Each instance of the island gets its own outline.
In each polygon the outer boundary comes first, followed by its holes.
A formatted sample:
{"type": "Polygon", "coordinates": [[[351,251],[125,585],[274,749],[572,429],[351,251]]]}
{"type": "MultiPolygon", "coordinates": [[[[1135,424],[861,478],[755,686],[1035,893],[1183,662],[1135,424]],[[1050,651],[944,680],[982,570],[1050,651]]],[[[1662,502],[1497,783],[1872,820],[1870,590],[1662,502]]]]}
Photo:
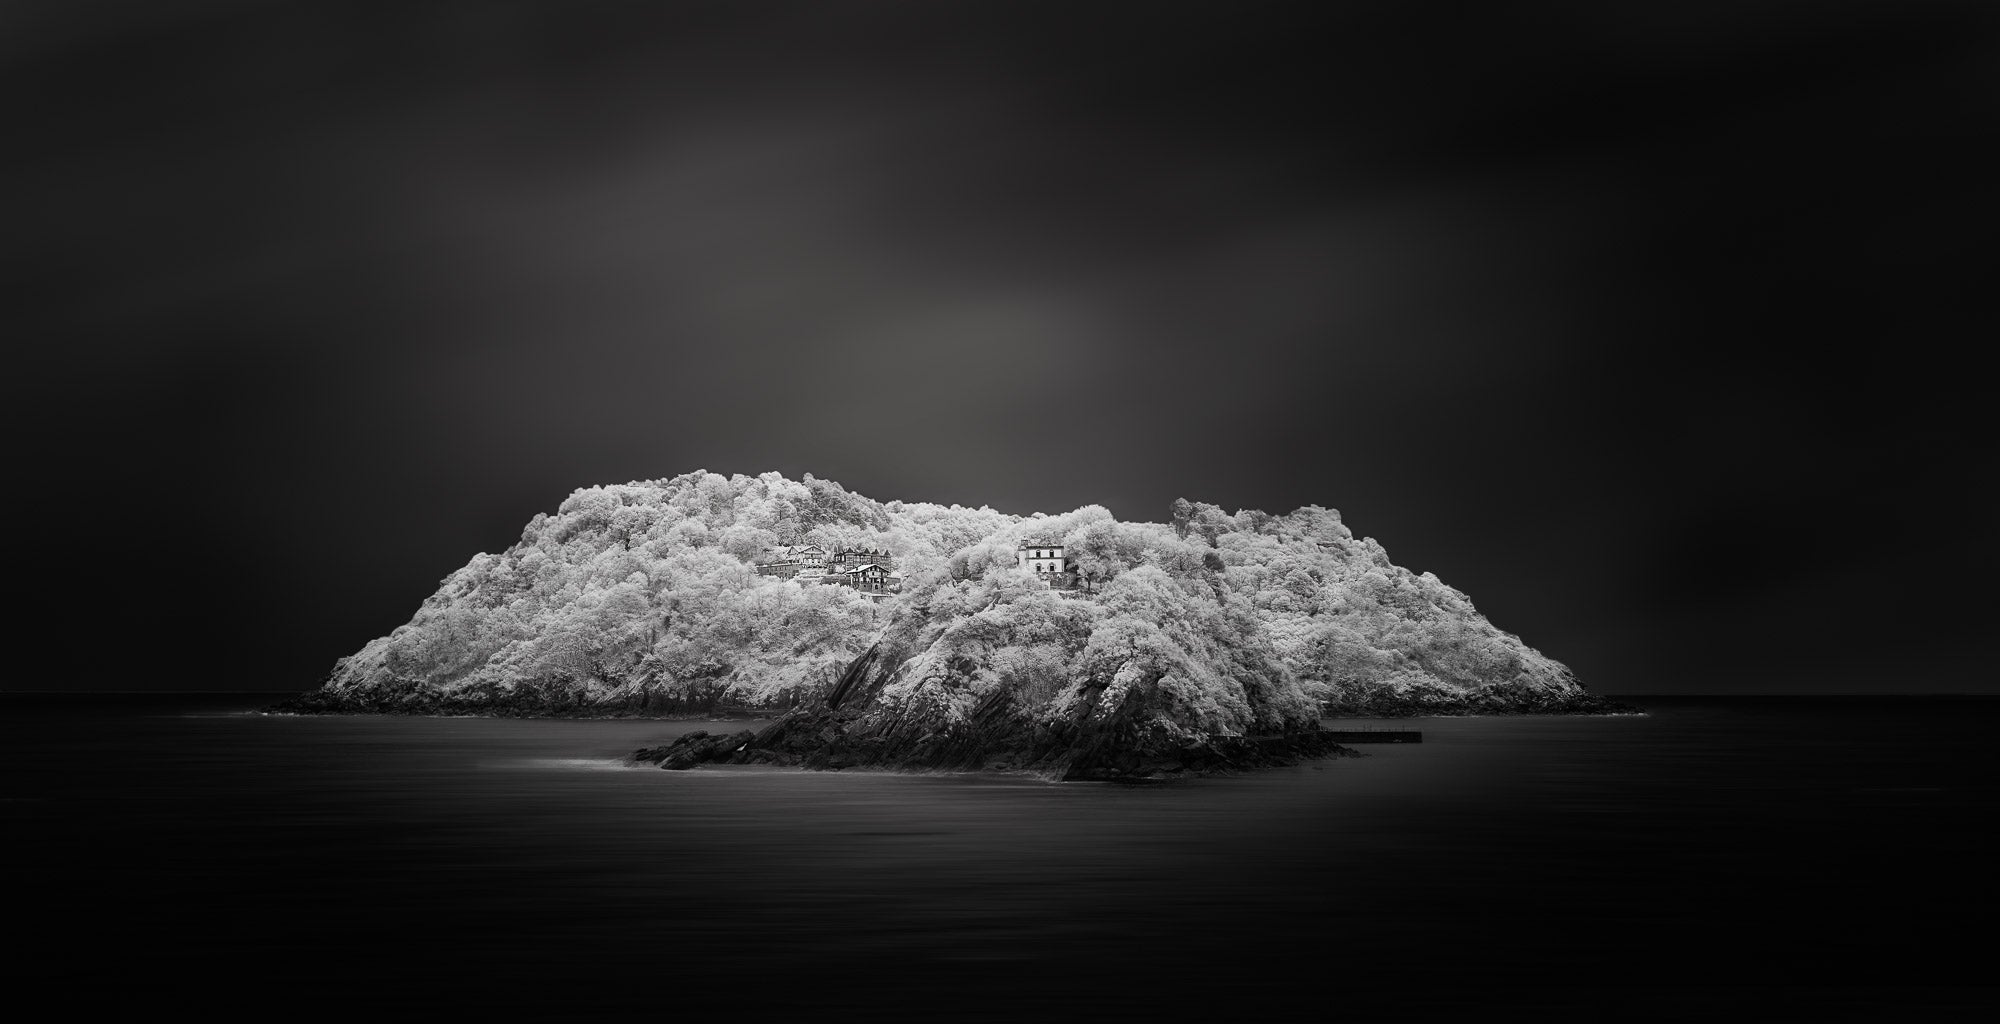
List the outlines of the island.
{"type": "Polygon", "coordinates": [[[1165,523],[1120,521],[1099,505],[1053,515],[866,498],[825,479],[695,472],[672,478],[577,490],[551,515],[537,515],[506,552],[478,555],[443,582],[409,622],[339,661],[321,687],[278,705],[281,712],[663,717],[743,713],[778,716],[760,732],[694,733],[634,757],[672,769],[712,763],[1030,772],[1056,778],[1145,778],[1257,768],[1344,752],[1319,726],[1329,716],[1611,712],[1623,707],[1586,692],[1569,669],[1488,622],[1458,589],[1396,565],[1377,541],[1353,535],[1336,510],[1312,505],[1281,515],[1175,500],[1165,523]]]}

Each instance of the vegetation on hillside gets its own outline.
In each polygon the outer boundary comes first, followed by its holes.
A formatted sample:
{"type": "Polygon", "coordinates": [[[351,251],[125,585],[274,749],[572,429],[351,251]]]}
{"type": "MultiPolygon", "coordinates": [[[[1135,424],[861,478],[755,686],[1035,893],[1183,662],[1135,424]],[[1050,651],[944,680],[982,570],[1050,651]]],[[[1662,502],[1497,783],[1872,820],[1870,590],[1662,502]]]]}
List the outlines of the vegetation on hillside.
{"type": "Polygon", "coordinates": [[[1301,729],[1326,712],[1581,710],[1593,705],[1567,669],[1487,622],[1459,590],[1394,565],[1378,542],[1353,536],[1336,511],[1311,505],[1284,515],[1176,501],[1169,523],[1121,522],[1100,506],[1022,518],[989,509],[867,499],[827,480],[694,472],[671,479],[577,490],[551,515],[537,515],[506,552],[479,555],[445,579],[409,622],[338,662],[324,687],[294,703],[299,709],[526,713],[670,713],[727,707],[781,709],[824,699],[866,653],[865,705],[914,729],[948,730],[1003,702],[1018,723],[1071,724],[1143,704],[1147,727],[1162,736],[1249,735],[1301,729]],[[758,576],[752,564],[770,546],[802,543],[887,549],[909,577],[902,595],[877,603],[848,588],[758,576]],[[1066,544],[1077,588],[1056,591],[1016,565],[1015,545],[1028,539],[1066,544]]]}

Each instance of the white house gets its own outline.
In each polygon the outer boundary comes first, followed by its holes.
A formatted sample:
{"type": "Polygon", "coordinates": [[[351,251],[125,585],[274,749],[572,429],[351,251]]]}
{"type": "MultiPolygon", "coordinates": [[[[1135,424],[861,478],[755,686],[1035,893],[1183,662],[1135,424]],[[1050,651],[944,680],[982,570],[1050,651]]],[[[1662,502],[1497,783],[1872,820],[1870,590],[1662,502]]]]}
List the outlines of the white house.
{"type": "Polygon", "coordinates": [[[1066,570],[1063,544],[1032,540],[1021,542],[1017,547],[1017,564],[1044,579],[1062,575],[1066,570]]]}

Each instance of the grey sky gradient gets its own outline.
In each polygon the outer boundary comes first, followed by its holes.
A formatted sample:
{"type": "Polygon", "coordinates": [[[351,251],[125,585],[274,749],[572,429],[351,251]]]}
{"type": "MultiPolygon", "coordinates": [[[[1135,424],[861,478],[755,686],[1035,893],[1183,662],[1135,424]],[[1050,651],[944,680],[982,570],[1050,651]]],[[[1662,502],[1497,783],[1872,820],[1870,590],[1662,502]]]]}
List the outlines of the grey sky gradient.
{"type": "Polygon", "coordinates": [[[112,607],[130,652],[8,688],[307,688],[339,656],[403,621],[440,578],[579,486],[692,471],[815,473],[869,495],[1056,512],[1095,502],[1126,518],[1161,519],[1175,496],[1275,511],[1323,503],[1607,693],[1986,690],[1991,447],[1961,350],[1993,337],[1989,295],[2000,61],[1992,6],[1968,3],[1531,4],[1478,13],[1419,5],[439,4],[215,4],[29,4],[0,33],[0,96],[16,135],[7,167],[8,415],[25,452],[14,509],[45,632],[89,636],[112,607]]]}

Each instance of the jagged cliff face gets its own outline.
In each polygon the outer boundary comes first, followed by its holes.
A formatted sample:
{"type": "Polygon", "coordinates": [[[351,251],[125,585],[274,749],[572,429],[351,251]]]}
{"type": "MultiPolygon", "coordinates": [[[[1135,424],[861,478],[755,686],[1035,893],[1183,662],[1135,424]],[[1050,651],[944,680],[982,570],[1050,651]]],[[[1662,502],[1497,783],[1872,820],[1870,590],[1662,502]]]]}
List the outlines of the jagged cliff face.
{"type": "Polygon", "coordinates": [[[1014,517],[990,510],[868,500],[826,481],[695,473],[668,480],[578,491],[552,516],[538,516],[509,551],[479,556],[444,581],[411,622],[342,661],[306,707],[423,711],[665,713],[722,707],[820,707],[834,692],[843,727],[892,745],[925,737],[1070,734],[1110,728],[1168,745],[1191,737],[1284,734],[1333,711],[1569,710],[1590,702],[1568,670],[1487,623],[1460,591],[1394,565],[1376,542],[1353,536],[1334,511],[1311,506],[1283,516],[1177,502],[1170,524],[1120,522],[1096,505],[1058,516],[1014,517]],[[878,604],[848,589],[757,576],[751,561],[768,546],[797,543],[885,548],[911,577],[904,594],[878,604]],[[1015,544],[1030,537],[1063,541],[1079,587],[1055,591],[1015,565],[1015,544]]]}

